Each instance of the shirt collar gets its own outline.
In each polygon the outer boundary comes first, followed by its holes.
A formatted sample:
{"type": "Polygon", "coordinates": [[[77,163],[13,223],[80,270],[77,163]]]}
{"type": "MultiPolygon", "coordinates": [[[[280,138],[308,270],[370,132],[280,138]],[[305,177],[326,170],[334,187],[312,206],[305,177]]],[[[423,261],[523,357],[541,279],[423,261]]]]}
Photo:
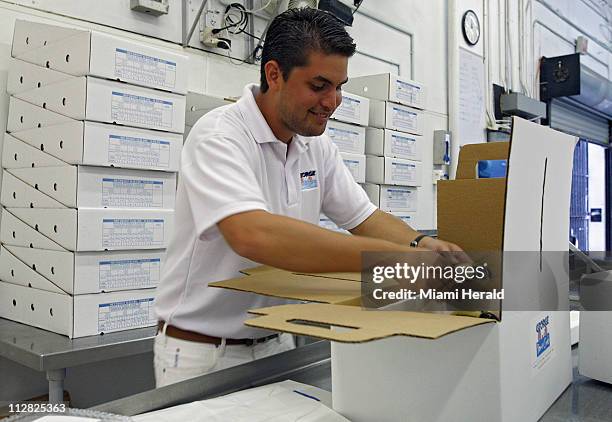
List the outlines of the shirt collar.
{"type": "MultiPolygon", "coordinates": [[[[255,100],[255,96],[259,91],[259,86],[255,84],[249,84],[244,87],[242,96],[237,103],[243,118],[256,142],[260,143],[277,142],[282,142],[275,136],[264,117],[255,100]]],[[[295,134],[291,142],[301,151],[305,150],[312,137],[305,137],[295,134]]]]}

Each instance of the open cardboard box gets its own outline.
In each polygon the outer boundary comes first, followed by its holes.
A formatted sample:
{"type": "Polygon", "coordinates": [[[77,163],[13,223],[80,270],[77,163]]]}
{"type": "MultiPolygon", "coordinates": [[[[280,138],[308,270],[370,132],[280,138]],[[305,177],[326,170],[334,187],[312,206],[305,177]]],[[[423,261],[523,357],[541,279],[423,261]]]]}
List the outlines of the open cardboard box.
{"type": "MultiPolygon", "coordinates": [[[[512,303],[502,302],[500,322],[462,316],[394,311],[377,312],[361,309],[359,275],[301,274],[266,268],[246,272],[246,277],[210,284],[215,286],[279,297],[325,303],[293,304],[252,310],[258,317],[245,322],[250,326],[332,340],[332,388],[334,409],[353,421],[537,421],[572,380],[569,311],[517,311],[512,303]]],[[[540,288],[542,278],[555,287],[557,310],[568,307],[567,269],[563,262],[545,262],[555,270],[542,273],[541,259],[549,259],[542,252],[567,250],[572,162],[576,138],[514,117],[511,143],[486,147],[483,155],[469,147],[460,155],[459,176],[465,178],[438,184],[446,209],[441,207],[438,222],[441,232],[471,251],[504,251],[502,281],[507,296],[526,298],[536,305],[547,299],[550,292],[540,288]],[[507,179],[473,179],[468,170],[474,169],[478,160],[500,158],[504,150],[509,151],[507,179]],[[533,258],[516,263],[505,252],[529,252],[533,258]],[[448,230],[452,222],[470,229],[448,230]]]]}

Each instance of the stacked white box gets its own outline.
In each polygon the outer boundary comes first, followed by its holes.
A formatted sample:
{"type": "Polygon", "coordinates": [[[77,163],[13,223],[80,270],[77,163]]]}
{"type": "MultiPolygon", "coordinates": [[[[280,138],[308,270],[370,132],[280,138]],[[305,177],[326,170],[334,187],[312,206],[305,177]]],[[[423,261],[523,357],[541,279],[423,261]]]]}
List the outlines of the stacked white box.
{"type": "Polygon", "coordinates": [[[422,146],[423,121],[422,110],[426,103],[426,89],[422,84],[388,73],[351,78],[345,88],[354,93],[370,98],[369,117],[369,126],[366,130],[365,150],[366,154],[366,182],[365,189],[373,203],[381,209],[401,218],[408,223],[414,220],[417,209],[417,188],[422,182],[422,146]]]}
{"type": "Polygon", "coordinates": [[[21,21],[16,21],[7,91],[11,94],[7,127],[2,148],[2,187],[0,198],[3,207],[0,228],[0,287],[2,291],[1,316],[74,337],[154,325],[153,303],[155,290],[165,258],[165,248],[172,233],[176,182],[185,119],[187,56],[101,33],[21,21]]]}
{"type": "Polygon", "coordinates": [[[348,167],[357,183],[364,183],[365,179],[365,128],[368,124],[369,118],[369,100],[370,99],[346,92],[342,92],[342,101],[333,114],[327,125],[326,133],[338,148],[343,158],[344,163],[348,167]]]}

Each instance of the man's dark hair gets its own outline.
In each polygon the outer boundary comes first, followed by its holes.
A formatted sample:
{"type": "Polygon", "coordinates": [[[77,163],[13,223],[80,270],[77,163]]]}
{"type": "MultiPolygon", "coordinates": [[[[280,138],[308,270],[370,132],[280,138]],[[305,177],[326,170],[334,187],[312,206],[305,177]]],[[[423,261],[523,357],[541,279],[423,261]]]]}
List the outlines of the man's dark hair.
{"type": "Polygon", "coordinates": [[[260,73],[260,92],[266,92],[269,88],[266,78],[264,66],[268,61],[274,60],[279,64],[284,80],[287,80],[293,68],[307,65],[308,55],[315,50],[328,55],[335,54],[350,57],[354,54],[356,46],[353,40],[340,21],[328,12],[310,8],[289,9],[289,10],[275,17],[271,23],[267,32],[262,53],[260,73]]]}

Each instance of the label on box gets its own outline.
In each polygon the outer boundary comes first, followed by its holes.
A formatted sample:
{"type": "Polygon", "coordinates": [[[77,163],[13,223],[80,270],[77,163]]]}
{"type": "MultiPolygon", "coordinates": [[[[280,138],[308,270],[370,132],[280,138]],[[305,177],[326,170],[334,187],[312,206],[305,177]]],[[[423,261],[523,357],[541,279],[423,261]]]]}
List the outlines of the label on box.
{"type": "Polygon", "coordinates": [[[164,86],[170,89],[174,88],[176,80],[176,63],[158,58],[130,51],[124,49],[116,48],[115,53],[115,75],[120,78],[140,82],[146,85],[164,86]]]}
{"type": "Polygon", "coordinates": [[[115,135],[110,134],[108,140],[108,162],[114,164],[122,165],[131,164],[142,164],[168,168],[170,160],[170,142],[166,141],[115,135]]]}
{"type": "Polygon", "coordinates": [[[163,208],[163,181],[147,180],[140,180],[113,178],[102,178],[102,205],[106,207],[131,207],[154,208],[163,208]]]}
{"type": "Polygon", "coordinates": [[[391,134],[391,153],[395,155],[402,156],[416,156],[417,140],[413,138],[396,134],[391,134]]]}
{"type": "Polygon", "coordinates": [[[413,84],[396,79],[396,93],[398,100],[407,102],[411,104],[419,104],[421,96],[422,91],[421,87],[413,84]]]}
{"type": "Polygon", "coordinates": [[[411,225],[413,219],[412,216],[408,215],[396,215],[396,217],[403,221],[406,224],[411,225]]]}
{"type": "Polygon", "coordinates": [[[532,375],[536,375],[551,359],[555,351],[554,346],[554,333],[552,329],[552,313],[548,314],[543,314],[532,321],[531,328],[530,342],[529,346],[531,350],[531,359],[532,375]]]}
{"type": "Polygon", "coordinates": [[[112,247],[123,246],[128,247],[141,246],[145,247],[154,246],[162,247],[164,240],[164,219],[103,219],[103,230],[102,243],[104,247],[112,247]]]}
{"type": "Polygon", "coordinates": [[[360,168],[360,162],[356,160],[347,159],[343,159],[343,161],[345,165],[349,170],[351,174],[355,180],[358,180],[359,176],[360,168]]]}
{"type": "Polygon", "coordinates": [[[347,152],[354,153],[359,153],[363,154],[363,151],[357,151],[357,147],[359,143],[360,139],[360,135],[357,131],[334,127],[328,127],[328,133],[333,142],[337,145],[339,149],[347,152]]]}
{"type": "Polygon", "coordinates": [[[411,163],[407,163],[391,162],[391,177],[392,181],[397,182],[414,182],[417,177],[416,173],[417,169],[416,165],[411,163]]]}
{"type": "Polygon", "coordinates": [[[107,261],[99,261],[99,288],[103,290],[110,290],[120,288],[131,289],[135,289],[154,286],[158,284],[160,276],[161,261],[159,258],[153,259],[121,260],[107,261]]]}
{"type": "Polygon", "coordinates": [[[98,305],[98,332],[108,332],[145,326],[155,321],[154,306],[154,298],[143,298],[145,299],[131,300],[118,302],[104,303],[98,305]]]}
{"type": "Polygon", "coordinates": [[[412,190],[404,189],[393,188],[389,188],[385,190],[386,192],[386,201],[387,207],[391,209],[398,208],[409,208],[412,197],[414,192],[412,190]]]}
{"type": "Polygon", "coordinates": [[[348,118],[352,120],[359,120],[360,116],[360,112],[361,102],[359,99],[342,96],[342,101],[340,105],[334,112],[337,118],[338,116],[348,118]]]}
{"type": "Polygon", "coordinates": [[[112,119],[124,122],[143,124],[147,124],[158,127],[172,128],[173,122],[173,115],[174,105],[172,101],[163,100],[125,93],[112,91],[111,112],[112,119]]]}
{"type": "Polygon", "coordinates": [[[392,125],[397,128],[409,131],[416,131],[418,128],[418,113],[395,107],[392,107],[392,125]]]}

